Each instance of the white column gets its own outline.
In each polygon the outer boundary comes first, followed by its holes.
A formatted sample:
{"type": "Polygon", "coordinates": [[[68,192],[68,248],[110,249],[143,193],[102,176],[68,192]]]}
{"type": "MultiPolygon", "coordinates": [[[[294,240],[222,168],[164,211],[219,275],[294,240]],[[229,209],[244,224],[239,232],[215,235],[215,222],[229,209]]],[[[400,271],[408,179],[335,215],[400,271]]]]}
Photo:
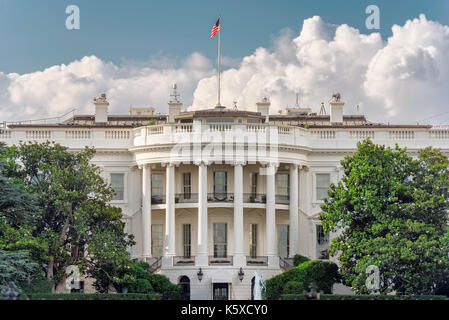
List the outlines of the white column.
{"type": "Polygon", "coordinates": [[[208,266],[208,225],[207,192],[207,166],[204,162],[198,163],[198,244],[196,261],[196,265],[201,266],[208,266]]]}
{"type": "Polygon", "coordinates": [[[174,196],[175,184],[175,180],[174,173],[175,169],[174,164],[170,163],[166,165],[166,226],[165,230],[166,246],[166,256],[170,257],[175,256],[175,200],[174,196]]]}
{"type": "Polygon", "coordinates": [[[289,210],[290,230],[289,234],[290,250],[290,257],[293,257],[294,255],[299,253],[299,234],[298,199],[299,195],[298,190],[298,164],[290,164],[290,175],[289,177],[290,181],[289,210]]]}
{"type": "Polygon", "coordinates": [[[246,263],[244,255],[243,246],[243,164],[238,162],[234,163],[234,258],[233,256],[235,266],[244,266],[246,263]]]}
{"type": "Polygon", "coordinates": [[[147,258],[151,257],[151,170],[150,165],[143,165],[142,172],[142,258],[147,258]]]}
{"type": "Polygon", "coordinates": [[[276,166],[273,164],[268,164],[266,172],[266,184],[267,182],[266,191],[266,253],[268,257],[272,257],[276,256],[276,247],[275,232],[276,228],[275,215],[275,178],[276,166]]]}

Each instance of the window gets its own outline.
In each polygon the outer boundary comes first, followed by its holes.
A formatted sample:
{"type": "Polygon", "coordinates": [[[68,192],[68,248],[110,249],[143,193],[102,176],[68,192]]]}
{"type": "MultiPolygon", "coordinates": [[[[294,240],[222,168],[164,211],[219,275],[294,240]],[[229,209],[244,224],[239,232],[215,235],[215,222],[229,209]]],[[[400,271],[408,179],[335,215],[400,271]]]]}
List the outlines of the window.
{"type": "Polygon", "coordinates": [[[318,225],[316,226],[317,248],[317,258],[320,259],[327,259],[329,258],[328,251],[329,243],[329,239],[328,234],[325,234],[322,225],[318,225]]]}
{"type": "Polygon", "coordinates": [[[163,182],[162,175],[163,174],[157,173],[151,175],[151,192],[152,196],[162,196],[163,194],[163,185],[162,180],[163,182]]]}
{"type": "Polygon", "coordinates": [[[249,236],[250,242],[250,256],[253,258],[257,257],[257,224],[250,224],[249,236]]]}
{"type": "Polygon", "coordinates": [[[278,174],[277,177],[277,193],[280,200],[288,200],[289,198],[289,174],[278,174]]]}
{"type": "Polygon", "coordinates": [[[214,172],[214,197],[221,200],[225,199],[227,196],[227,172],[223,171],[221,172],[214,172]]]}
{"type": "Polygon", "coordinates": [[[251,192],[251,196],[255,198],[257,195],[257,186],[258,174],[256,173],[250,173],[250,180],[251,186],[250,184],[251,192]]]}
{"type": "Polygon", "coordinates": [[[289,256],[289,225],[278,225],[277,227],[278,241],[278,255],[283,258],[284,258],[289,256]]]}
{"type": "Polygon", "coordinates": [[[319,200],[323,200],[328,197],[328,190],[330,183],[330,174],[316,174],[316,199],[319,200]]]}
{"type": "Polygon", "coordinates": [[[191,224],[183,224],[183,250],[184,258],[190,258],[191,256],[191,224]]]}
{"type": "Polygon", "coordinates": [[[183,187],[184,199],[191,199],[191,174],[190,172],[189,173],[185,173],[183,174],[183,178],[184,186],[183,187]]]}
{"type": "Polygon", "coordinates": [[[213,227],[214,235],[214,258],[222,258],[227,257],[227,224],[225,223],[214,223],[213,227]]]}
{"type": "Polygon", "coordinates": [[[113,189],[115,193],[113,200],[124,200],[124,174],[122,173],[111,173],[111,186],[113,189]]]}
{"type": "Polygon", "coordinates": [[[153,224],[151,227],[151,235],[152,241],[151,239],[152,255],[154,257],[159,257],[163,256],[163,241],[164,237],[163,226],[162,224],[153,224]]]}

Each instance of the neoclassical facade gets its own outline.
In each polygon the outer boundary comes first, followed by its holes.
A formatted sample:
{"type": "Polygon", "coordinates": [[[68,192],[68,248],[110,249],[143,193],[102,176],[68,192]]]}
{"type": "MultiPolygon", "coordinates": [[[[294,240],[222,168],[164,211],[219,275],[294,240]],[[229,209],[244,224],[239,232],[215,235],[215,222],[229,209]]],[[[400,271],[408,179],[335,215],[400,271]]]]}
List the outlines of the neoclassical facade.
{"type": "Polygon", "coordinates": [[[127,232],[135,235],[136,245],[129,249],[133,259],[149,261],[151,271],[167,275],[172,282],[182,284],[185,296],[191,299],[251,299],[252,283],[256,271],[266,280],[290,267],[295,254],[305,255],[313,259],[328,259],[327,249],[331,235],[324,234],[319,219],[320,205],[326,196],[329,184],[338,182],[342,175],[341,160],[355,151],[357,142],[369,137],[376,143],[394,147],[396,143],[412,154],[427,146],[439,147],[447,154],[449,145],[449,129],[423,125],[394,125],[368,122],[363,115],[343,115],[343,101],[335,94],[329,104],[330,115],[313,113],[307,108],[286,108],[283,114],[270,115],[270,102],[266,98],[256,104],[256,112],[218,106],[198,111],[182,111],[176,91],[165,115],[155,113],[153,108],[130,108],[130,115],[109,115],[106,95],[94,99],[95,115],[73,115],[63,121],[4,123],[0,133],[0,140],[10,145],[23,141],[55,141],[75,151],[88,146],[96,147],[97,152],[93,161],[102,168],[104,176],[117,192],[113,204],[122,208],[127,232]]]}

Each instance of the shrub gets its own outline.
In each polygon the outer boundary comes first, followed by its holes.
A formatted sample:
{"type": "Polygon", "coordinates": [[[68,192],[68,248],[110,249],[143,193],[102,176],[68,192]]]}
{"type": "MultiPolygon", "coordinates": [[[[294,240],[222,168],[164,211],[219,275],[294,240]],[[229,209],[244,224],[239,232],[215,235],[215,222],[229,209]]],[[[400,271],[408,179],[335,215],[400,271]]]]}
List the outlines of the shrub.
{"type": "Polygon", "coordinates": [[[296,254],[293,259],[293,262],[294,266],[297,266],[303,263],[304,262],[309,261],[311,260],[307,257],[297,254],[296,254]]]}
{"type": "Polygon", "coordinates": [[[303,292],[306,288],[305,288],[303,283],[296,281],[288,281],[285,286],[283,290],[283,294],[302,294],[303,292]]]}
{"type": "Polygon", "coordinates": [[[44,279],[37,279],[29,283],[27,282],[22,282],[18,284],[18,286],[22,291],[23,294],[32,294],[41,293],[43,294],[48,293],[52,293],[53,282],[47,279],[43,278],[44,279]]]}
{"type": "Polygon", "coordinates": [[[282,294],[286,293],[284,289],[293,290],[306,290],[312,282],[316,283],[317,287],[325,293],[331,293],[333,284],[339,282],[340,278],[338,272],[338,267],[335,263],[328,261],[322,261],[319,260],[315,261],[307,261],[276,276],[269,279],[266,283],[266,299],[280,299],[282,294]],[[294,282],[296,283],[291,283],[287,286],[288,282],[294,282]]]}
{"type": "Polygon", "coordinates": [[[150,281],[151,285],[156,293],[162,293],[162,300],[180,300],[181,298],[182,291],[180,286],[172,283],[170,281],[166,276],[157,274],[151,274],[150,281]]]}
{"type": "Polygon", "coordinates": [[[97,293],[93,294],[77,293],[62,293],[58,294],[30,294],[26,296],[22,296],[21,299],[36,300],[161,300],[162,296],[161,294],[153,294],[123,293],[117,293],[105,294],[97,293]]]}
{"type": "Polygon", "coordinates": [[[149,293],[153,292],[153,289],[150,282],[146,279],[145,279],[139,278],[141,279],[136,279],[136,281],[130,286],[129,291],[131,293],[149,293]]]}
{"type": "MultiPolygon", "coordinates": [[[[447,296],[435,295],[375,295],[342,295],[324,294],[320,296],[320,300],[447,300],[447,296]]],[[[304,294],[282,294],[282,300],[306,300],[304,294]]]]}

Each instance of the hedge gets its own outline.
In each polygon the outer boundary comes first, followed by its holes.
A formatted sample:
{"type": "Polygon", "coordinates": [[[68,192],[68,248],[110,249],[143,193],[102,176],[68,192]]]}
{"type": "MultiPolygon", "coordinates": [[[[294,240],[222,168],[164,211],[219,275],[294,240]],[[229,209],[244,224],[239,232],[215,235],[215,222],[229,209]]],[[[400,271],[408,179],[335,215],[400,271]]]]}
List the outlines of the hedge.
{"type": "MultiPolygon", "coordinates": [[[[320,296],[320,300],[449,300],[446,296],[436,295],[375,295],[347,295],[327,294],[323,294],[320,296]]],[[[304,294],[283,294],[281,297],[282,300],[306,300],[304,294]]]]}
{"type": "Polygon", "coordinates": [[[161,300],[163,295],[154,293],[150,294],[126,293],[115,293],[107,294],[95,293],[91,294],[81,293],[58,293],[54,294],[30,294],[21,296],[21,300],[161,300]]]}
{"type": "Polygon", "coordinates": [[[307,261],[309,261],[311,260],[307,257],[297,254],[293,257],[293,265],[296,266],[297,266],[307,261]]]}
{"type": "Polygon", "coordinates": [[[338,267],[334,262],[317,260],[315,261],[307,261],[280,274],[266,281],[266,299],[279,299],[282,294],[290,294],[301,293],[309,287],[312,282],[315,282],[319,289],[328,294],[332,293],[333,284],[339,282],[340,278],[338,272],[338,267]]]}

